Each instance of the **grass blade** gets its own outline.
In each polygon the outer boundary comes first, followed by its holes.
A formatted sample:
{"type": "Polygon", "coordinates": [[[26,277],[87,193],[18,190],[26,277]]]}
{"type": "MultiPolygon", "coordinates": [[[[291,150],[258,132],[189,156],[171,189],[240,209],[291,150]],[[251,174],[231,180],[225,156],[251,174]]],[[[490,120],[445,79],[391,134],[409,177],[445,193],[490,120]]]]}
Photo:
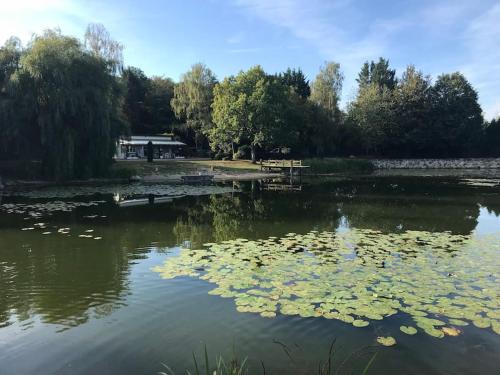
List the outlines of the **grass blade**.
{"type": "Polygon", "coordinates": [[[361,375],[366,375],[368,371],[376,357],[378,353],[377,351],[371,358],[370,360],[364,369],[361,375]]]}

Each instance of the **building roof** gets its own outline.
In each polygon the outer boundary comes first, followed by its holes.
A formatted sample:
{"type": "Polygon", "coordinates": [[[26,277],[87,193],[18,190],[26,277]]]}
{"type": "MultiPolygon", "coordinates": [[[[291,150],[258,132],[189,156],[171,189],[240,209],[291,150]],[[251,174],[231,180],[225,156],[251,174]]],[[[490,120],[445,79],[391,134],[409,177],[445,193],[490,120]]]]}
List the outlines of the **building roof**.
{"type": "Polygon", "coordinates": [[[171,136],[131,136],[130,138],[124,139],[120,139],[119,143],[122,145],[147,145],[151,141],[155,145],[181,146],[185,146],[186,144],[182,142],[173,140],[171,136]]]}

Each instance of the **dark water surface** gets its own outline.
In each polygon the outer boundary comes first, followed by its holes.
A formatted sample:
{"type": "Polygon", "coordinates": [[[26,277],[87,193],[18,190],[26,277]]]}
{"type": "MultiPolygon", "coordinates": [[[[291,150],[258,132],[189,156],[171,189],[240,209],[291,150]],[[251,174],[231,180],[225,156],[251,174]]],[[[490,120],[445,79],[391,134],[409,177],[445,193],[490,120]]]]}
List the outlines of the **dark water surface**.
{"type": "MultiPolygon", "coordinates": [[[[375,345],[379,352],[369,374],[498,374],[500,367],[500,336],[490,328],[478,328],[470,323],[459,337],[434,338],[424,333],[408,336],[399,331],[400,324],[410,324],[403,312],[372,322],[365,328],[356,328],[345,322],[317,317],[306,318],[279,314],[270,320],[255,313],[238,313],[233,299],[207,294],[215,285],[195,277],[181,277],[165,280],[151,269],[179,255],[184,247],[195,249],[207,242],[217,243],[238,238],[253,240],[284,236],[290,232],[304,234],[313,231],[341,231],[373,229],[385,233],[403,233],[407,231],[444,232],[476,238],[500,233],[500,188],[497,182],[434,178],[364,177],[360,178],[303,181],[301,185],[288,186],[255,182],[208,186],[141,185],[74,188],[53,188],[5,194],[0,202],[0,374],[152,374],[162,371],[161,363],[166,363],[179,374],[192,367],[192,350],[201,354],[205,343],[211,356],[221,353],[229,357],[235,348],[241,357],[248,356],[253,373],[261,373],[261,360],[268,374],[317,374],[318,362],[325,360],[332,339],[336,338],[337,356],[340,361],[355,350],[375,345]],[[386,348],[376,344],[377,335],[396,337],[397,346],[386,348]],[[291,359],[274,339],[288,345],[291,359]]],[[[368,360],[364,357],[353,365],[355,373],[368,360]]],[[[492,295],[500,296],[498,282],[492,295]]],[[[499,278],[498,273],[487,277],[499,278]]]]}

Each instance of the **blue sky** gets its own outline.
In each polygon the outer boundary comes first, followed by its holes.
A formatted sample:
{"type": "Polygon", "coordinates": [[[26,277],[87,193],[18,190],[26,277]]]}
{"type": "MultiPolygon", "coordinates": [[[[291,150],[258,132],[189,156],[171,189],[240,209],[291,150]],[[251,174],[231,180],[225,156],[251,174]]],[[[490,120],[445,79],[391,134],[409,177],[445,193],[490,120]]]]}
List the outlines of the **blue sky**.
{"type": "Polygon", "coordinates": [[[32,34],[47,28],[58,27],[65,33],[82,37],[87,24],[91,22],[103,23],[113,36],[125,46],[125,64],[142,68],[148,75],[164,75],[177,80],[194,62],[203,62],[213,70],[219,79],[259,63],[269,74],[291,67],[301,67],[307,76],[313,79],[323,61],[332,60],[340,63],[345,76],[342,100],[343,104],[354,98],[356,91],[355,79],[363,62],[381,56],[388,58],[399,74],[409,62],[434,78],[444,72],[462,71],[478,91],[481,104],[487,118],[500,115],[500,0],[394,0],[390,1],[348,0],[131,0],[88,1],[80,0],[16,0],[0,5],[0,43],[12,35],[17,35],[26,43],[32,34]]]}

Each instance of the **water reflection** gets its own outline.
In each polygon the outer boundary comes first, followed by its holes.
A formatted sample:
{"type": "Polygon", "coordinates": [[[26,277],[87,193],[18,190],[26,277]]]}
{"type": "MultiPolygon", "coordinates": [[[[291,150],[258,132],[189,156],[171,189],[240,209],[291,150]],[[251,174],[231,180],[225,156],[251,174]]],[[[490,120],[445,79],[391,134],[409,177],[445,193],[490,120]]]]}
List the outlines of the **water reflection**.
{"type": "Polygon", "coordinates": [[[138,260],[147,258],[149,253],[188,242],[194,250],[207,242],[218,242],[239,238],[258,239],[273,236],[280,237],[290,232],[306,233],[313,229],[320,231],[335,231],[340,228],[368,229],[399,233],[411,230],[434,232],[450,231],[456,234],[470,235],[478,227],[487,232],[499,224],[500,197],[498,188],[464,185],[445,180],[386,179],[364,178],[356,180],[340,179],[295,182],[285,181],[280,188],[278,181],[249,182],[218,186],[181,187],[183,197],[179,197],[179,187],[165,186],[140,186],[113,188],[75,188],[30,192],[20,195],[10,194],[2,199],[0,207],[0,324],[7,325],[16,322],[33,325],[38,317],[42,322],[71,327],[81,324],[92,318],[110,314],[127,303],[127,296],[131,291],[131,268],[138,260]],[[22,227],[30,226],[41,219],[8,212],[4,208],[11,204],[31,205],[53,203],[54,200],[82,203],[70,211],[55,211],[43,218],[51,234],[42,236],[42,230],[20,231],[22,227]],[[77,236],[92,229],[94,237],[102,237],[98,241],[77,236]],[[61,235],[57,229],[70,226],[70,235],[61,235]],[[92,206],[88,202],[100,202],[92,206]]]}
{"type": "Polygon", "coordinates": [[[32,326],[38,319],[44,323],[56,324],[67,327],[77,326],[89,320],[107,315],[125,303],[124,298],[129,291],[128,280],[132,260],[144,256],[150,250],[139,247],[144,242],[134,240],[127,229],[118,237],[118,232],[100,229],[99,234],[106,238],[102,241],[84,240],[77,237],[41,236],[39,232],[22,235],[22,241],[18,232],[10,231],[1,231],[2,244],[0,270],[0,324],[7,325],[20,320],[26,328],[32,326]]]}
{"type": "Polygon", "coordinates": [[[269,236],[279,236],[291,231],[302,233],[313,228],[319,230],[334,230],[340,227],[348,227],[379,230],[386,232],[402,232],[408,230],[416,230],[434,232],[451,231],[458,234],[471,234],[477,226],[481,205],[492,212],[500,205],[500,196],[497,189],[481,189],[458,185],[446,180],[437,183],[433,181],[424,181],[420,186],[416,186],[415,180],[362,179],[354,182],[350,180],[339,180],[318,184],[311,182],[293,186],[292,192],[283,192],[290,186],[288,182],[284,183],[282,188],[275,188],[268,190],[269,181],[254,185],[240,187],[246,194],[212,196],[202,200],[198,200],[178,217],[174,230],[178,243],[187,240],[199,245],[208,241],[218,242],[239,237],[254,238],[269,236]]]}

